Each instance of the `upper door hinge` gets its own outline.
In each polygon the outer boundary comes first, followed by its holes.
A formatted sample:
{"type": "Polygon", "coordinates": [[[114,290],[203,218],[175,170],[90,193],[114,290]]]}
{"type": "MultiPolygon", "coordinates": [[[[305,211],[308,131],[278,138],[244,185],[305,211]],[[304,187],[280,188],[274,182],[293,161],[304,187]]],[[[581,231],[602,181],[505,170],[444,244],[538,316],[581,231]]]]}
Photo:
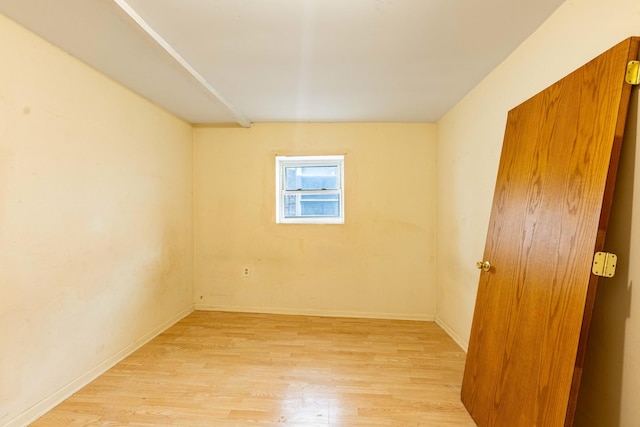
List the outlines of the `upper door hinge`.
{"type": "Polygon", "coordinates": [[[594,275],[602,277],[609,277],[609,278],[614,276],[617,262],[617,255],[611,253],[601,252],[597,252],[594,256],[592,271],[594,275]]]}
{"type": "Polygon", "coordinates": [[[627,65],[625,80],[628,83],[632,85],[636,85],[640,84],[640,61],[634,61],[630,61],[627,65]]]}

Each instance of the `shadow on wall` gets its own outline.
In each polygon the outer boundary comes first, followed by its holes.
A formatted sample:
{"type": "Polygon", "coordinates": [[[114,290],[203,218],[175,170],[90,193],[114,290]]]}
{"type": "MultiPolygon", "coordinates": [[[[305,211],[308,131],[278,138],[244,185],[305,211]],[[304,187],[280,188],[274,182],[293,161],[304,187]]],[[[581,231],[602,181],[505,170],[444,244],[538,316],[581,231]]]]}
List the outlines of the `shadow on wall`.
{"type": "Polygon", "coordinates": [[[622,149],[614,197],[604,250],[618,254],[618,264],[615,277],[608,279],[600,279],[592,319],[586,353],[584,369],[574,425],[578,427],[614,427],[620,425],[621,398],[622,389],[625,336],[625,329],[630,313],[632,284],[629,280],[632,212],[638,119],[638,91],[634,89],[631,101],[622,149]]]}

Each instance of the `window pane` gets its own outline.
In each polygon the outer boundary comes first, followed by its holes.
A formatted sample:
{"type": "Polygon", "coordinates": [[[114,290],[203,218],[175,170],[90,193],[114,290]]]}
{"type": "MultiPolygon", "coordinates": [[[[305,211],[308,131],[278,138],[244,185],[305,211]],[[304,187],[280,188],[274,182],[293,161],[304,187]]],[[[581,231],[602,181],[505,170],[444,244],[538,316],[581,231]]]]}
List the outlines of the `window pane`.
{"type": "Polygon", "coordinates": [[[338,217],[340,214],[340,196],[337,194],[331,194],[327,195],[285,195],[285,201],[284,212],[286,218],[299,217],[338,217]]]}
{"type": "Polygon", "coordinates": [[[318,190],[327,189],[334,190],[339,188],[339,183],[338,166],[302,166],[298,167],[285,167],[285,190],[318,190]]]}
{"type": "Polygon", "coordinates": [[[329,156],[276,156],[276,223],[321,224],[344,224],[344,156],[337,155],[329,156]]]}

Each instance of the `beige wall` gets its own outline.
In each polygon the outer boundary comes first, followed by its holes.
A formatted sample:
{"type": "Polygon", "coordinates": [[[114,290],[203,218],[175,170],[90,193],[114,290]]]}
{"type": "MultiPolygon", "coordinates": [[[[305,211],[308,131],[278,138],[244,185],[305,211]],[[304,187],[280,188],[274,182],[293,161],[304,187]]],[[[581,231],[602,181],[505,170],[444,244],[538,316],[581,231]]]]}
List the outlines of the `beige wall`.
{"type": "Polygon", "coordinates": [[[0,244],[0,425],[22,425],[62,398],[192,309],[192,127],[126,90],[0,15],[0,244]]]}
{"type": "Polygon", "coordinates": [[[195,277],[196,308],[209,309],[426,319],[432,319],[434,314],[435,220],[435,126],[425,124],[255,124],[251,129],[231,128],[195,128],[195,153],[196,270],[195,277]],[[275,223],[275,155],[345,154],[345,225],[300,225],[275,223]],[[241,275],[244,266],[251,268],[249,278],[241,275]]]}
{"type": "MultiPolygon", "coordinates": [[[[438,123],[438,212],[437,319],[465,348],[468,340],[478,278],[475,262],[482,257],[507,111],[626,37],[640,34],[640,4],[635,0],[574,0],[565,2],[547,22],[438,123]]],[[[623,151],[622,167],[607,246],[622,254],[616,279],[602,280],[593,325],[576,424],[580,426],[636,426],[640,417],[637,388],[640,383],[640,293],[633,290],[634,283],[640,283],[640,264],[631,261],[640,257],[640,209],[631,202],[640,189],[640,175],[636,174],[640,160],[636,153],[637,139],[635,130],[638,120],[637,101],[630,117],[631,124],[623,151]]]]}

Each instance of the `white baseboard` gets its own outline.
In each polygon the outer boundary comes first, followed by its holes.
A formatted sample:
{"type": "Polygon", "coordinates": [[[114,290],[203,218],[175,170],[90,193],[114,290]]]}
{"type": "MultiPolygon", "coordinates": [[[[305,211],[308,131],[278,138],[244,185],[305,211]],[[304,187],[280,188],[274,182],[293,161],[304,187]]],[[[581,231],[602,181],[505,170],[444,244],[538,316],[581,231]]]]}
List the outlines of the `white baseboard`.
{"type": "Polygon", "coordinates": [[[431,315],[421,315],[390,313],[368,312],[335,311],[331,310],[298,309],[284,308],[260,307],[228,306],[207,305],[203,304],[195,304],[195,310],[208,311],[220,311],[229,312],[252,313],[273,314],[296,315],[301,315],[327,317],[367,318],[376,319],[403,320],[430,321],[434,321],[435,316],[431,315]]]}
{"type": "Polygon", "coordinates": [[[194,311],[193,305],[178,313],[162,324],[152,330],[126,347],[119,351],[68,384],[33,406],[2,427],[23,427],[33,422],[101,375],[138,349],[164,331],[194,311]]]}
{"type": "Polygon", "coordinates": [[[463,350],[466,353],[468,350],[468,343],[464,340],[445,322],[439,317],[435,315],[435,320],[436,324],[440,326],[463,350]]]}

